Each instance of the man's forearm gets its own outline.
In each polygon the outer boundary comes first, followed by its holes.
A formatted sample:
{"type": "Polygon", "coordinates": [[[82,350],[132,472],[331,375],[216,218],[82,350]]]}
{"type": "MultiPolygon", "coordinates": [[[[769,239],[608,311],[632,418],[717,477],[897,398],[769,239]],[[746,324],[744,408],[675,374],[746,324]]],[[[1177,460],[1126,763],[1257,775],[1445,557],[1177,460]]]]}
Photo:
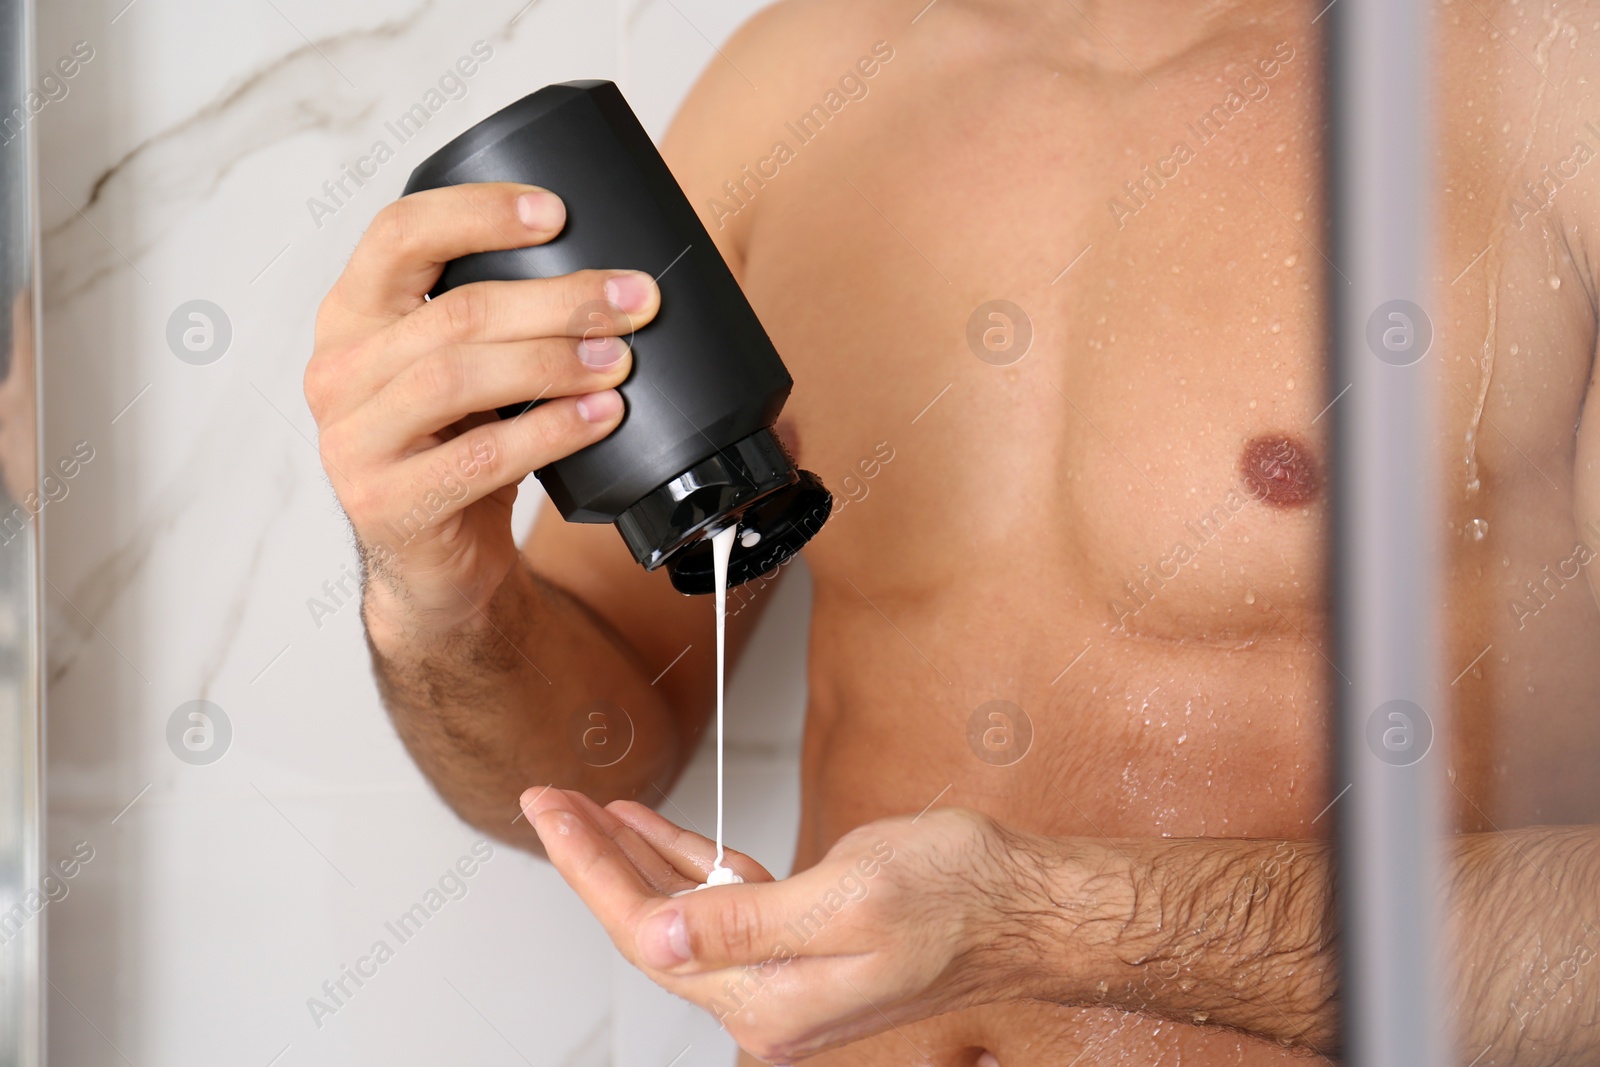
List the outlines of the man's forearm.
{"type": "MultiPolygon", "coordinates": [[[[1285,1044],[1333,1054],[1339,1048],[1337,921],[1331,849],[1326,843],[1219,839],[1054,841],[1021,837],[1022,922],[1034,932],[1025,940],[1035,978],[1027,995],[1077,1005],[1105,1005],[1193,1023],[1230,1027],[1285,1044]]],[[[1574,1067],[1600,1059],[1600,967],[1589,967],[1600,953],[1600,831],[1590,826],[1455,836],[1448,844],[1449,887],[1440,892],[1448,916],[1445,980],[1453,1036],[1464,1060],[1500,1067],[1574,1067]]]]}
{"type": "Polygon", "coordinates": [[[1111,840],[1078,839],[1025,846],[1022,864],[1027,923],[1035,932],[1028,945],[1042,945],[1043,958],[1034,961],[1039,983],[1030,996],[1078,1006],[1103,1005],[1192,1023],[1237,1029],[1281,1042],[1329,1052],[1337,1043],[1335,919],[1329,880],[1328,845],[1229,839],[1111,840]]]}
{"type": "Polygon", "coordinates": [[[394,622],[394,613],[375,611],[370,592],[364,607],[369,647],[381,696],[408,751],[445,800],[466,821],[500,839],[539,851],[537,837],[519,816],[518,795],[529,786],[547,784],[580,790],[600,800],[636,796],[654,781],[664,786],[679,761],[680,740],[665,701],[649,684],[623,643],[572,596],[542,580],[519,560],[475,624],[436,634],[424,626],[394,622]]]}
{"type": "Polygon", "coordinates": [[[1480,1056],[1479,1067],[1586,1067],[1600,1060],[1600,966],[1594,965],[1600,950],[1600,828],[1587,826],[1529,828],[1502,833],[1467,835],[1456,839],[1451,870],[1449,936],[1452,955],[1451,1020],[1465,1064],[1480,1056]]]}

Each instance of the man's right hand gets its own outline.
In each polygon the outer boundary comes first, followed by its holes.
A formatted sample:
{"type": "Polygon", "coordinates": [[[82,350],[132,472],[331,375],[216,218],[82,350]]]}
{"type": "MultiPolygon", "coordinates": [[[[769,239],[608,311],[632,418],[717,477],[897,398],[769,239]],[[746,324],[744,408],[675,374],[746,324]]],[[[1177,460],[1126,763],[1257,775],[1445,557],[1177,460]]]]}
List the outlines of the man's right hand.
{"type": "Polygon", "coordinates": [[[637,271],[590,270],[541,279],[471,283],[426,300],[446,262],[469,253],[539,245],[555,237],[565,223],[565,209],[556,195],[531,185],[488,183],[439,188],[406,196],[381,210],[317,312],[314,352],[303,379],[308,405],[318,425],[322,462],[358,539],[367,570],[366,622],[379,649],[423,631],[440,635],[488,625],[487,605],[518,558],[509,520],[518,485],[528,473],[600,440],[621,423],[624,403],[615,388],[629,373],[632,357],[622,337],[655,317],[660,295],[651,276],[637,271]],[[547,401],[513,419],[498,420],[494,408],[538,398],[547,401]]]}

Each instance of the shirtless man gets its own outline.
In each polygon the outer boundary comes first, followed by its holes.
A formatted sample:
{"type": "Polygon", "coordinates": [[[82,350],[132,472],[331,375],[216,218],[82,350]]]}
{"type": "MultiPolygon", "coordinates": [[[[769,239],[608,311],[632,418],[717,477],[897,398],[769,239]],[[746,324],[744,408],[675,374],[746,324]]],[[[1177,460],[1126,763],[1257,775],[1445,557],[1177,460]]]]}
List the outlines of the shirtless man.
{"type": "MultiPolygon", "coordinates": [[[[627,347],[563,337],[573,308],[604,296],[644,323],[658,306],[649,280],[606,273],[466,287],[424,304],[442,262],[471,251],[547,241],[563,222],[559,201],[529,188],[491,184],[417,194],[381,212],[322,307],[306,386],[327,467],[367,558],[364,615],[381,690],[404,742],[456,812],[483,831],[548,854],[608,928],[620,951],[665,987],[708,1008],[754,1056],[835,1065],[1276,1064],[1339,1048],[1330,856],[1329,656],[1323,533],[1327,523],[1323,293],[1330,271],[1321,192],[1321,3],[989,0],[784,0],[736,32],[687,98],[663,150],[797,380],[780,433],[840,494],[847,473],[869,485],[805,550],[815,585],[797,873],[781,882],[734,854],[748,884],[672,898],[710,867],[710,844],[651,811],[694,748],[712,704],[711,607],[636,566],[613,529],[565,524],[548,508],[520,551],[507,525],[518,481],[617,426],[627,347]],[[635,738],[626,758],[602,769],[567,742],[574,711],[598,699],[627,708],[635,738]],[[847,102],[803,145],[786,126],[837,89],[847,102]],[[449,502],[404,544],[390,534],[424,497],[449,502]],[[513,423],[471,415],[538,394],[558,398],[513,423]],[[1030,347],[985,308],[1001,298],[1027,314],[1030,347]],[[782,139],[792,151],[758,186],[744,178],[782,139]],[[995,719],[974,710],[997,699],[1024,710],[995,719]]],[[[1450,735],[1436,748],[1452,786],[1453,1019],[1464,1064],[1594,1063],[1600,909],[1596,602],[1587,565],[1600,547],[1600,428],[1582,415],[1595,351],[1600,53],[1558,6],[1484,0],[1438,7],[1441,234],[1432,318],[1446,561],[1450,735]]],[[[770,596],[759,589],[734,621],[734,644],[770,596]]]]}

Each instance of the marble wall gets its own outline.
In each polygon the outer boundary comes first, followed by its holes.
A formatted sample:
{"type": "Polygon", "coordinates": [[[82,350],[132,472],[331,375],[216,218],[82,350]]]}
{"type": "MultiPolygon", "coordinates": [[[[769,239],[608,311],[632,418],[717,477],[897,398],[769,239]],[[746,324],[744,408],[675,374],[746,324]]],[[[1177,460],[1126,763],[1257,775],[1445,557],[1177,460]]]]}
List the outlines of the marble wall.
{"type": "MultiPolygon", "coordinates": [[[[491,854],[434,796],[397,741],[373,690],[355,606],[333,594],[356,566],[344,520],[321,469],[300,385],[317,305],[370,219],[428,153],[478,118],[547,83],[583,77],[615,78],[658,139],[694,76],[760,0],[234,0],[100,0],[40,4],[35,58],[40,69],[71,55],[74,69],[38,116],[43,237],[43,462],[89,451],[66,495],[45,509],[49,830],[45,860],[85,855],[65,897],[48,905],[50,1062],[74,1067],[407,1064],[728,1065],[733,1046],[711,1021],[634,974],[548,866],[497,845],[491,854]],[[419,133],[402,144],[386,126],[475,48],[490,55],[419,133]],[[463,856],[474,873],[404,942],[385,926],[422,899],[463,856]],[[330,1014],[308,1003],[382,939],[394,953],[330,1014]],[[322,187],[381,139],[394,151],[375,177],[335,203],[322,187]]],[[[793,845],[808,583],[795,575],[731,686],[729,839],[782,873],[793,845]]],[[[674,796],[675,816],[709,827],[713,783],[704,751],[674,796]]],[[[526,529],[540,493],[530,481],[516,519],[526,529]]]]}

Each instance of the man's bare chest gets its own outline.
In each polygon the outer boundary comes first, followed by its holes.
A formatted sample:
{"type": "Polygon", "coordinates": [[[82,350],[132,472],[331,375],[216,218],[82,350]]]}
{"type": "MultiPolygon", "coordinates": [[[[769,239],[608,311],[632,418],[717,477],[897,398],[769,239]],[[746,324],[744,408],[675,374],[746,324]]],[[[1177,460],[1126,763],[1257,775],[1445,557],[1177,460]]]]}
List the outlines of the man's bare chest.
{"type": "Polygon", "coordinates": [[[1068,606],[1126,632],[1246,637],[1268,612],[1314,613],[1326,458],[1326,384],[1320,344],[1325,260],[1319,240],[1314,147],[1280,61],[1277,86],[1258,78],[1243,110],[1186,130],[1185,107],[1127,122],[1065,103],[1025,120],[1010,90],[951,109],[883,100],[882,128],[844,129],[766,192],[748,251],[744,283],[798,382],[785,421],[804,458],[843,498],[837,535],[814,544],[814,566],[871,564],[888,580],[914,584],[933,575],[987,576],[996,562],[1031,574],[1068,606]],[[1171,138],[1187,138],[1198,151],[1175,171],[1155,160],[1146,176],[1145,155],[1171,152],[1171,138]]]}

